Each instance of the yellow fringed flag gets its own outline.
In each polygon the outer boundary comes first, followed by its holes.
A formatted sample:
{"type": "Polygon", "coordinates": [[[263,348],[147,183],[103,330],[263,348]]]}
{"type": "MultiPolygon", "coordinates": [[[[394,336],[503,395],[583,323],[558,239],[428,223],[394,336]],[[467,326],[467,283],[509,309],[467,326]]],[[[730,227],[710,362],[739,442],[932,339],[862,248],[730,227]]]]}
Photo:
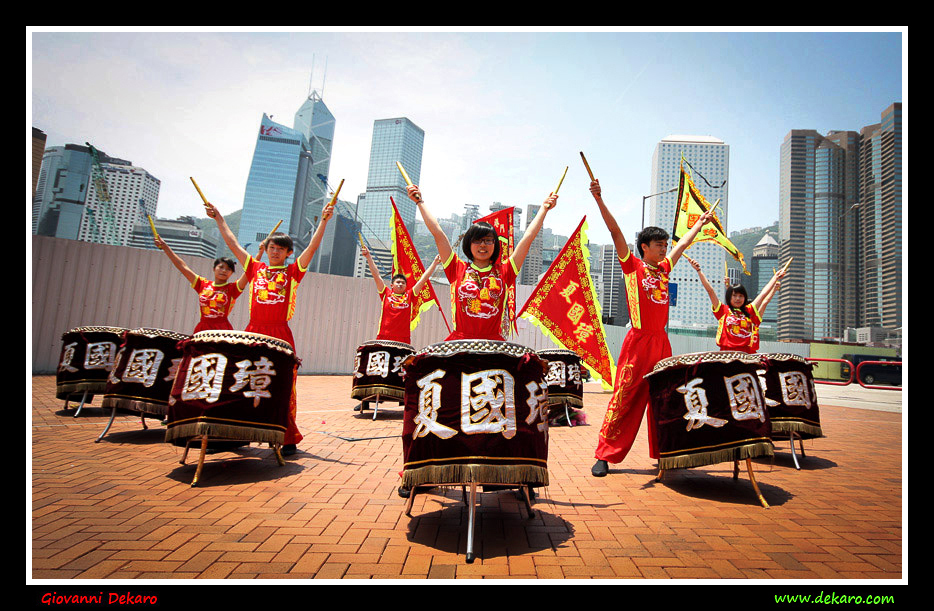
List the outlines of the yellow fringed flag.
{"type": "MultiPolygon", "coordinates": [[[[686,171],[682,160],[680,171],[680,180],[678,194],[678,204],[675,213],[672,241],[676,243],[692,228],[702,214],[712,207],[696,187],[690,174],[686,171]]],[[[714,213],[713,219],[697,235],[692,244],[703,242],[713,242],[722,247],[742,265],[744,273],[749,274],[742,254],[726,236],[721,222],[714,213]]]]}
{"type": "Polygon", "coordinates": [[[571,237],[542,278],[518,315],[528,320],[561,347],[576,353],[593,375],[607,389],[612,387],[615,371],[614,363],[607,344],[601,317],[601,308],[598,297],[591,280],[586,232],[587,226],[584,217],[571,237]]]}
{"type": "MultiPolygon", "coordinates": [[[[390,221],[391,233],[391,250],[393,258],[393,274],[405,274],[412,287],[420,279],[426,268],[422,263],[412,240],[396,207],[394,200],[390,197],[392,212],[390,221]]],[[[440,302],[429,279],[423,287],[420,293],[413,295],[413,301],[411,309],[410,330],[414,330],[419,322],[421,313],[436,304],[441,310],[440,302]]],[[[450,333],[450,327],[441,309],[442,318],[450,333]]]]}

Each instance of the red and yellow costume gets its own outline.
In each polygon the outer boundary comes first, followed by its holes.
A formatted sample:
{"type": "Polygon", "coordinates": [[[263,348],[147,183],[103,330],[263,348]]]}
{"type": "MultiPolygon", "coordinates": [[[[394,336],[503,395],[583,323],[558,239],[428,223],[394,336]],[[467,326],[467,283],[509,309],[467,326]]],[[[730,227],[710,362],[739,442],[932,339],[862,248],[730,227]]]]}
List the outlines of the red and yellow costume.
{"type": "Polygon", "coordinates": [[[717,306],[713,308],[714,314],[719,321],[716,338],[716,342],[721,351],[741,351],[749,353],[757,353],[759,346],[759,328],[762,319],[758,310],[751,302],[740,308],[731,308],[720,302],[717,306]]]}
{"type": "MultiPolygon", "coordinates": [[[[671,261],[666,257],[656,268],[629,253],[625,259],[619,259],[623,271],[632,327],[626,334],[617,363],[617,372],[613,392],[599,436],[595,458],[612,463],[620,463],[630,451],[641,424],[649,398],[649,383],[643,379],[661,359],[671,356],[672,352],[665,328],[668,318],[668,278],[671,271],[671,261]]],[[[648,420],[650,457],[658,458],[654,420],[650,412],[648,420]]]]}
{"type": "Polygon", "coordinates": [[[504,341],[502,333],[502,321],[507,293],[507,287],[515,283],[518,273],[511,258],[504,263],[494,263],[484,268],[479,268],[472,263],[466,263],[457,258],[452,251],[450,258],[444,264],[444,270],[447,278],[451,284],[451,295],[454,324],[454,330],[446,341],[465,339],[486,339],[504,341]]]}
{"type": "Polygon", "coordinates": [[[231,330],[232,326],[228,319],[229,314],[233,307],[236,300],[243,292],[238,287],[236,282],[227,282],[223,284],[217,285],[201,276],[197,276],[191,286],[198,294],[201,317],[193,333],[206,330],[231,330]]]}
{"type": "MultiPolygon", "coordinates": [[[[295,349],[294,339],[288,323],[294,313],[297,287],[306,273],[306,269],[302,269],[296,261],[286,266],[271,267],[250,257],[245,266],[245,272],[250,284],[250,319],[245,331],[257,333],[277,338],[287,342],[295,349]]],[[[294,445],[301,441],[303,437],[296,426],[297,405],[294,381],[289,412],[289,421],[284,440],[284,445],[294,445]]]]}
{"type": "Polygon", "coordinates": [[[411,310],[414,297],[412,289],[407,289],[403,294],[396,294],[388,287],[384,286],[380,294],[382,305],[381,315],[377,339],[400,342],[407,344],[411,343],[411,310]]]}

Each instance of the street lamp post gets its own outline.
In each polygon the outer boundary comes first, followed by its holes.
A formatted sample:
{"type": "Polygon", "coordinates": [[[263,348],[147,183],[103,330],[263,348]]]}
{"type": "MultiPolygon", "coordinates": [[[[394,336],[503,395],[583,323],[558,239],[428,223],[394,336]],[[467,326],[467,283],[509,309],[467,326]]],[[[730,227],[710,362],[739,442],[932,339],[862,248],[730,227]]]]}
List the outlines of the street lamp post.
{"type": "Polygon", "coordinates": [[[642,210],[642,228],[646,227],[645,226],[644,215],[645,217],[645,204],[648,199],[659,195],[671,193],[678,191],[678,187],[673,187],[671,189],[657,193],[652,194],[643,196],[642,210]]]}

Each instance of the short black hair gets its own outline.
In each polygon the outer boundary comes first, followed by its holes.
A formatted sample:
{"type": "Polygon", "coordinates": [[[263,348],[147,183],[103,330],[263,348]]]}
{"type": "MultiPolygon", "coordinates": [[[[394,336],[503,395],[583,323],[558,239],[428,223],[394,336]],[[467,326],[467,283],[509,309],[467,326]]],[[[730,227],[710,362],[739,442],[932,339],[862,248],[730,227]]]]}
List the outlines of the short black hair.
{"type": "Polygon", "coordinates": [[[473,261],[473,257],[471,249],[471,244],[484,238],[491,236],[494,238],[494,251],[490,261],[498,263],[501,249],[499,237],[494,227],[490,224],[486,222],[478,222],[472,224],[465,233],[462,240],[462,250],[468,260],[473,261]]]}
{"type": "Polygon", "coordinates": [[[408,283],[408,279],[406,275],[401,273],[397,273],[392,276],[391,281],[392,282],[394,282],[397,278],[401,278],[407,282],[405,283],[408,283]]]}
{"type": "Polygon", "coordinates": [[[234,260],[228,257],[220,257],[216,259],[215,258],[212,269],[221,263],[225,264],[231,271],[232,273],[236,271],[236,264],[234,260]]]}
{"type": "Polygon", "coordinates": [[[749,299],[748,294],[745,288],[742,284],[737,284],[733,285],[729,285],[726,290],[725,295],[725,303],[728,307],[732,307],[731,303],[733,294],[738,293],[742,294],[745,298],[743,307],[749,303],[749,299]]]}
{"type": "Polygon", "coordinates": [[[290,251],[294,250],[292,238],[287,234],[280,232],[276,232],[269,235],[266,240],[267,244],[273,243],[290,251]]]}
{"type": "Polygon", "coordinates": [[[642,249],[643,244],[647,245],[654,241],[665,241],[669,240],[669,234],[662,228],[654,226],[649,226],[642,229],[642,230],[637,237],[637,253],[641,259],[645,257],[642,249]]]}

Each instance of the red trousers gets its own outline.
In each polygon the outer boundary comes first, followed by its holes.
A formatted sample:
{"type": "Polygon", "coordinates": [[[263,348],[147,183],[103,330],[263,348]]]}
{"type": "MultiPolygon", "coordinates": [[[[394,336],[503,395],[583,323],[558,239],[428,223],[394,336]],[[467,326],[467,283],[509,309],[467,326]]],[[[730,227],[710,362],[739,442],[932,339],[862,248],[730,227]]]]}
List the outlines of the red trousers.
{"type": "MultiPolygon", "coordinates": [[[[599,434],[598,444],[595,455],[597,459],[613,463],[621,463],[631,449],[645,413],[649,398],[649,383],[643,379],[659,361],[672,355],[670,344],[665,331],[645,331],[638,329],[630,329],[624,340],[617,364],[616,378],[612,397],[609,403],[604,421],[599,434]]],[[[650,405],[648,423],[650,457],[658,459],[657,436],[650,405]]]]}

